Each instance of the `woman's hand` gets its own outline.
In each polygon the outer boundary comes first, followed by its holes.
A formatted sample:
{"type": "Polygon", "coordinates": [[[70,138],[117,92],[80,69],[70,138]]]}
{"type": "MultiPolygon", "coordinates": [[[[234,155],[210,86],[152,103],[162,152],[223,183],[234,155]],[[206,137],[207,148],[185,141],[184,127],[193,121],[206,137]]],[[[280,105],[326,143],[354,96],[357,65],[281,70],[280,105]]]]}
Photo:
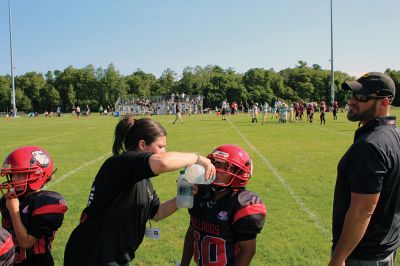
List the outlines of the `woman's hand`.
{"type": "Polygon", "coordinates": [[[203,156],[199,155],[199,158],[197,163],[205,168],[205,179],[207,180],[212,178],[216,175],[216,171],[215,167],[211,162],[211,160],[203,156]]]}

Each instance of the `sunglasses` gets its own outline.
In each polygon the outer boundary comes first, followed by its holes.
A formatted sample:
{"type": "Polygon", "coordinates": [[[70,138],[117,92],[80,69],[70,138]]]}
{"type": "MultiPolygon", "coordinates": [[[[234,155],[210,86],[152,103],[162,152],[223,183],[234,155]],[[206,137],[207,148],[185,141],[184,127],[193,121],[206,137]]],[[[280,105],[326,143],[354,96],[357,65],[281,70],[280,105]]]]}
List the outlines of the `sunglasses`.
{"type": "Polygon", "coordinates": [[[381,99],[389,97],[387,96],[383,96],[367,95],[361,95],[355,94],[353,91],[352,96],[352,98],[359,102],[367,102],[371,99],[381,99]]]}

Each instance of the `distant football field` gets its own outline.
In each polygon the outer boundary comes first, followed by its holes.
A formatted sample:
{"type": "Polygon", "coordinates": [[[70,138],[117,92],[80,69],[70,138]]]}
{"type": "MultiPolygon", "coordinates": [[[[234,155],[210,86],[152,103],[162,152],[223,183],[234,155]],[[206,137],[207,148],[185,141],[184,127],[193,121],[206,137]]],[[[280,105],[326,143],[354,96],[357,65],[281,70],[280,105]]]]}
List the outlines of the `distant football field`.
{"type": "MultiPolygon", "coordinates": [[[[304,117],[302,122],[296,123],[281,124],[269,116],[265,125],[261,125],[261,115],[258,119],[258,123],[252,123],[249,115],[229,115],[228,120],[222,121],[220,116],[213,114],[184,117],[184,124],[172,124],[173,116],[151,116],[164,126],[168,132],[167,147],[169,151],[197,152],[206,155],[219,145],[226,143],[239,145],[249,152],[254,162],[253,176],[248,184],[248,189],[257,193],[267,205],[266,223],[263,230],[257,239],[257,251],[251,265],[325,265],[329,262],[331,239],[331,215],[337,163],[352,142],[357,123],[348,122],[345,113],[338,113],[338,120],[334,120],[331,113],[326,113],[326,125],[319,125],[319,113],[315,113],[314,122],[309,124],[304,117]]],[[[86,204],[93,179],[104,160],[111,155],[114,128],[119,118],[101,116],[94,114],[89,117],[76,118],[69,115],[61,117],[11,118],[0,118],[0,161],[16,147],[24,145],[38,145],[49,151],[58,170],[53,180],[47,185],[46,189],[57,191],[65,197],[69,207],[64,222],[53,243],[53,255],[57,265],[63,265],[63,253],[66,242],[71,232],[78,223],[81,212],[86,204]]],[[[152,225],[161,229],[161,240],[145,239],[136,253],[136,257],[132,265],[174,265],[180,260],[184,237],[189,221],[187,210],[181,208],[172,216],[158,223],[152,221],[152,225]]],[[[155,188],[162,202],[176,195],[176,179],[178,175],[178,171],[161,175],[152,179],[155,188]]],[[[400,109],[392,109],[392,114],[400,116],[400,109]]],[[[114,182],[118,182],[117,175],[114,182]]]]}

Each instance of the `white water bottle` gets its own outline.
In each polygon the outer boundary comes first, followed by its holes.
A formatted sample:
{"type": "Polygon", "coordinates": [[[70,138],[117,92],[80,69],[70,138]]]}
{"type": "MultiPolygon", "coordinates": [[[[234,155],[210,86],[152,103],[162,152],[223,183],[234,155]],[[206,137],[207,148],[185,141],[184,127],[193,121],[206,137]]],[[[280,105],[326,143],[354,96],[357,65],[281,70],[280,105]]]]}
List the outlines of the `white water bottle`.
{"type": "Polygon", "coordinates": [[[177,189],[177,193],[176,202],[177,208],[192,208],[193,206],[193,184],[190,183],[185,179],[184,170],[182,170],[178,178],[177,189]]]}
{"type": "Polygon", "coordinates": [[[198,164],[194,164],[186,167],[185,172],[185,177],[187,181],[193,184],[211,184],[215,178],[216,177],[211,178],[207,180],[205,178],[205,168],[202,166],[198,164]]]}

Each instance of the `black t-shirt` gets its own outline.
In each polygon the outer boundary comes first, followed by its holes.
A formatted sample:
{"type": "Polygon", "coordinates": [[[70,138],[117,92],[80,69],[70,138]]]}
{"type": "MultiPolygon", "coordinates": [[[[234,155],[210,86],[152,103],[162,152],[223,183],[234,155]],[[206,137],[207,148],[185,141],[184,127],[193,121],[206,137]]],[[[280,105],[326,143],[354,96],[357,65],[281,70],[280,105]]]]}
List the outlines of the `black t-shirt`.
{"type": "Polygon", "coordinates": [[[346,213],[350,205],[351,199],[351,192],[362,194],[371,194],[380,193],[380,197],[367,229],[362,239],[349,257],[350,258],[366,260],[378,260],[386,257],[400,245],[400,147],[400,130],[395,125],[395,117],[381,117],[371,121],[356,131],[354,142],[341,159],[338,165],[338,173],[334,195],[332,230],[333,234],[333,247],[334,249],[340,237],[346,213]]]}
{"type": "Polygon", "coordinates": [[[25,263],[29,265],[54,265],[53,259],[51,255],[51,244],[58,229],[62,224],[64,218],[64,214],[68,208],[64,198],[57,192],[43,190],[29,195],[24,195],[19,198],[20,204],[19,204],[21,220],[26,229],[28,234],[37,238],[37,242],[29,249],[24,249],[19,246],[14,229],[9,211],[6,207],[6,200],[4,196],[0,200],[0,208],[2,216],[2,226],[12,234],[16,248],[16,261],[19,263],[25,263]],[[31,263],[27,262],[34,262],[37,264],[31,263]]]}
{"type": "Polygon", "coordinates": [[[199,190],[194,199],[194,204],[193,208],[188,210],[191,216],[191,225],[194,230],[194,246],[193,254],[195,262],[199,265],[233,265],[237,248],[236,242],[255,239],[257,234],[262,230],[264,223],[266,211],[265,205],[257,195],[249,191],[243,190],[237,192],[233,192],[227,195],[215,202],[213,200],[213,193],[210,186],[199,186],[199,190]]]}
{"type": "Polygon", "coordinates": [[[100,169],[92,186],[87,207],[83,211],[80,223],[71,235],[67,244],[64,257],[64,265],[91,265],[95,266],[102,265],[122,265],[134,259],[134,253],[142,241],[144,236],[146,222],[155,215],[161,203],[148,178],[155,176],[150,167],[149,163],[150,153],[140,153],[132,151],[107,159],[100,169]]]}

